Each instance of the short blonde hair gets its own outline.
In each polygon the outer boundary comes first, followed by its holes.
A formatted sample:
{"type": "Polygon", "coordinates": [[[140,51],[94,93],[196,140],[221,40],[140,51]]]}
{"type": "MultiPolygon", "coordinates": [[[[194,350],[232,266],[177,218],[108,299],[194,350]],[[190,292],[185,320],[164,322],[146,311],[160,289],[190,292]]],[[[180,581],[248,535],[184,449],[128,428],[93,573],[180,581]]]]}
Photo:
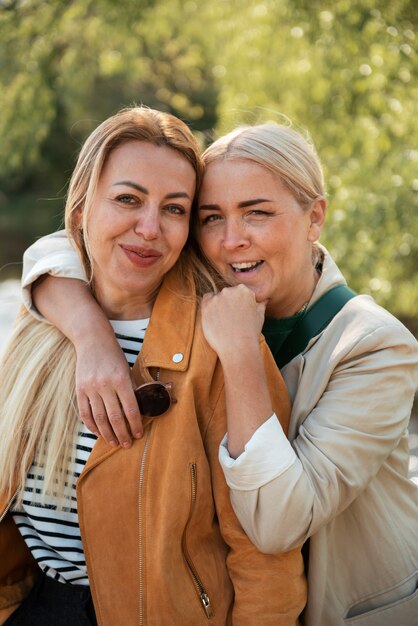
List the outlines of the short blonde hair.
{"type": "Polygon", "coordinates": [[[302,208],[307,208],[316,197],[325,195],[324,180],[322,166],[312,142],[290,127],[286,125],[270,121],[259,125],[240,127],[220,138],[207,148],[203,154],[203,159],[205,166],[220,159],[231,160],[245,160],[253,162],[267,169],[279,177],[282,182],[294,196],[302,208]]]}

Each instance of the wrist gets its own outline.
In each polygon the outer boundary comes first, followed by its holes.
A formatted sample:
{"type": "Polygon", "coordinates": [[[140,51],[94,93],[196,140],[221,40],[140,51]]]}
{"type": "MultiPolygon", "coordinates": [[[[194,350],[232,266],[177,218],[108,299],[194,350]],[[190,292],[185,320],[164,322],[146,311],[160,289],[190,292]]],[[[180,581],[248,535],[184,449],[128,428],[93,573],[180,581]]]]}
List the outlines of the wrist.
{"type": "Polygon", "coordinates": [[[251,368],[258,367],[262,370],[263,361],[258,340],[250,342],[246,342],[244,346],[239,346],[226,348],[218,352],[218,356],[223,368],[251,368]]]}

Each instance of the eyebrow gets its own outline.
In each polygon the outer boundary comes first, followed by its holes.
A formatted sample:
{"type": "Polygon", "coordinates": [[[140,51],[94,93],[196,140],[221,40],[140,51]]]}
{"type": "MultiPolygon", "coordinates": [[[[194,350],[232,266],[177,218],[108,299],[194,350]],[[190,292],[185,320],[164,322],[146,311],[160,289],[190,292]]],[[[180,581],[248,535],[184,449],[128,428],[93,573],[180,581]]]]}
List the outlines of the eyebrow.
{"type": "MultiPolygon", "coordinates": [[[[112,187],[117,186],[128,186],[133,188],[144,194],[149,195],[149,190],[141,185],[132,181],[125,180],[123,181],[119,181],[113,184],[112,187]]],[[[165,195],[165,198],[169,199],[178,198],[185,198],[190,199],[190,196],[185,192],[172,192],[165,195]]]]}
{"type": "MultiPolygon", "coordinates": [[[[238,203],[238,208],[245,208],[253,206],[258,204],[265,203],[269,203],[273,201],[265,198],[257,198],[255,199],[249,200],[238,203]]],[[[206,204],[198,206],[200,210],[209,210],[207,211],[216,210],[221,210],[220,206],[216,204],[206,204]]]]}

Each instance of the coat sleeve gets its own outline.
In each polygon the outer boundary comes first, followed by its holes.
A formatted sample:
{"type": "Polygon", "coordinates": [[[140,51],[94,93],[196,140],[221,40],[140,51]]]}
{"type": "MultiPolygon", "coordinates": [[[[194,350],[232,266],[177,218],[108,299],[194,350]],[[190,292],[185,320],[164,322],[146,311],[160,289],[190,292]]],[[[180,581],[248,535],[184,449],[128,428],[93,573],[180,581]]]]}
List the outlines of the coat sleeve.
{"type": "MultiPolygon", "coordinates": [[[[225,399],[222,385],[222,390],[217,400],[206,435],[205,443],[211,469],[215,504],[221,532],[229,550],[227,557],[227,567],[234,589],[235,596],[232,621],[233,626],[295,626],[306,603],[307,589],[302,555],[299,546],[288,552],[271,555],[261,553],[249,539],[243,530],[232,508],[229,491],[221,468],[218,461],[218,452],[219,444],[225,433],[225,399]]],[[[267,373],[275,372],[275,380],[277,384],[271,388],[274,410],[286,429],[290,412],[287,390],[267,347],[263,340],[261,347],[264,353],[267,373]]]]}
{"type": "Polygon", "coordinates": [[[23,301],[27,309],[34,315],[40,319],[42,318],[33,306],[31,294],[32,285],[39,277],[45,274],[50,274],[59,277],[70,278],[74,278],[86,281],[86,277],[79,256],[68,239],[64,230],[62,230],[40,238],[25,251],[23,259],[22,284],[22,291],[23,301]]]}
{"type": "MultiPolygon", "coordinates": [[[[403,458],[407,458],[406,433],[418,380],[418,349],[416,340],[398,321],[388,317],[383,324],[376,324],[368,333],[356,337],[350,348],[341,355],[338,351],[338,343],[328,351],[325,345],[322,352],[324,360],[335,359],[334,366],[319,395],[319,400],[303,421],[293,442],[295,461],[283,472],[276,472],[273,459],[270,478],[265,476],[262,483],[250,489],[236,471],[225,469],[234,509],[247,533],[261,550],[268,552],[288,550],[302,543],[346,509],[361,492],[365,490],[398,445],[403,447],[403,458]]],[[[315,373],[304,371],[302,376],[310,379],[302,392],[309,396],[309,385],[315,385],[315,373]]],[[[284,445],[283,434],[276,432],[277,449],[284,445]]],[[[394,470],[405,473],[403,465],[398,458],[394,470]]],[[[262,436],[256,445],[263,446],[262,436]]]]}

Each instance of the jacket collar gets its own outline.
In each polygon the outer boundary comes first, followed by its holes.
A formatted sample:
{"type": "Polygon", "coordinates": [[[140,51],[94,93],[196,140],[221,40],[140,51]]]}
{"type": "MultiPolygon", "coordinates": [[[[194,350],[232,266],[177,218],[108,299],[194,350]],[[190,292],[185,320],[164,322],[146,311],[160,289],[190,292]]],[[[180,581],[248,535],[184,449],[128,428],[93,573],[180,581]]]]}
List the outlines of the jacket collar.
{"type": "MultiPolygon", "coordinates": [[[[197,305],[197,300],[193,277],[191,270],[182,277],[176,265],[165,277],[161,286],[153,307],[149,323],[146,331],[142,348],[132,369],[133,376],[137,384],[153,379],[147,369],[154,367],[175,371],[186,371],[189,366],[190,357],[195,327],[197,305]]],[[[94,447],[79,479],[80,483],[91,469],[108,457],[119,451],[120,447],[110,448],[103,439],[99,438],[94,447]]],[[[144,427],[149,419],[144,418],[144,427]]]]}
{"type": "Polygon", "coordinates": [[[322,260],[322,272],[314,291],[308,304],[309,307],[328,291],[335,286],[342,284],[346,285],[347,283],[343,275],[327,250],[322,244],[316,244],[320,252],[322,260]]]}
{"type": "Polygon", "coordinates": [[[136,379],[136,375],[141,368],[157,367],[175,371],[184,371],[188,370],[196,320],[197,300],[192,273],[190,270],[185,277],[181,276],[176,265],[164,278],[153,308],[141,351],[133,369],[133,373],[136,379]]]}

